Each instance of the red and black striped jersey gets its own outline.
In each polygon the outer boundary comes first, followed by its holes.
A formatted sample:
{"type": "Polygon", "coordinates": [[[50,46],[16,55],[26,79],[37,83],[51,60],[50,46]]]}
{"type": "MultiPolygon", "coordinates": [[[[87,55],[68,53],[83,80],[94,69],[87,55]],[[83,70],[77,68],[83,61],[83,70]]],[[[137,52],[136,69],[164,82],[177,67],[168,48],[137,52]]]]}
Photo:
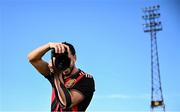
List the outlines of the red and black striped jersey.
{"type": "Polygon", "coordinates": [[[93,94],[95,90],[95,85],[94,80],[92,76],[86,73],[81,70],[78,71],[78,72],[74,74],[69,77],[64,79],[64,84],[66,88],[70,91],[70,90],[74,89],[81,93],[82,95],[83,93],[84,99],[84,100],[77,105],[71,108],[62,109],[64,108],[62,108],[58,99],[56,90],[55,89],[54,80],[53,82],[54,78],[53,75],[49,75],[45,77],[48,79],[52,86],[52,90],[51,103],[51,111],[53,111],[57,112],[58,111],[60,112],[67,111],[65,112],[70,111],[74,112],[81,111],[85,111],[90,103],[91,100],[93,96],[93,94]]]}

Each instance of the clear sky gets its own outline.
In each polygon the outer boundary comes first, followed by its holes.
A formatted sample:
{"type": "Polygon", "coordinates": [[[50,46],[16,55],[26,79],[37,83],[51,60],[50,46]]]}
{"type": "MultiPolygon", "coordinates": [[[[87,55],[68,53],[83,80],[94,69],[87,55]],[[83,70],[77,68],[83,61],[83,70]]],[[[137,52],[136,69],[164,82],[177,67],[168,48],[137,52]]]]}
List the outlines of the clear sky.
{"type": "MultiPolygon", "coordinates": [[[[151,84],[150,59],[150,34],[143,32],[143,25],[144,21],[142,18],[142,7],[160,4],[161,19],[163,26],[163,31],[158,32],[157,36],[161,76],[163,93],[167,111],[180,111],[180,45],[180,1],[176,0],[90,0],[0,0],[0,111],[50,111],[50,105],[51,87],[50,83],[33,68],[27,59],[27,54],[34,49],[49,42],[59,42],[66,41],[71,43],[75,46],[77,53],[77,66],[83,70],[93,75],[96,83],[96,90],[92,101],[87,111],[149,111],[150,109],[151,84]]],[[[48,61],[50,57],[50,53],[47,53],[43,58],[48,61]]]]}

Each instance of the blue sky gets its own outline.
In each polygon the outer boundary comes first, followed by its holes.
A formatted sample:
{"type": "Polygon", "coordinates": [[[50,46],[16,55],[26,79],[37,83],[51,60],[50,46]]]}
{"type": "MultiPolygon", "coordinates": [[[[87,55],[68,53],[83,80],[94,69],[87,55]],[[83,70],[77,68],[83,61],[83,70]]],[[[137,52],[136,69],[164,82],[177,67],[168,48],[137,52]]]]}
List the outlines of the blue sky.
{"type": "MultiPolygon", "coordinates": [[[[75,46],[77,53],[77,66],[83,70],[93,75],[96,83],[96,90],[92,101],[87,111],[149,111],[150,109],[151,77],[150,68],[150,35],[143,32],[143,26],[144,20],[141,18],[143,14],[141,9],[146,6],[160,4],[161,19],[163,26],[163,31],[158,32],[157,36],[161,75],[163,93],[167,111],[180,111],[180,85],[180,41],[179,37],[180,19],[180,2],[177,0],[94,0],[0,0],[0,111],[50,111],[50,103],[51,87],[48,81],[35,70],[28,62],[27,55],[30,51],[39,46],[51,42],[59,42],[66,41],[71,43],[75,46]]],[[[44,58],[45,60],[49,60],[50,53],[47,53],[44,58]]]]}

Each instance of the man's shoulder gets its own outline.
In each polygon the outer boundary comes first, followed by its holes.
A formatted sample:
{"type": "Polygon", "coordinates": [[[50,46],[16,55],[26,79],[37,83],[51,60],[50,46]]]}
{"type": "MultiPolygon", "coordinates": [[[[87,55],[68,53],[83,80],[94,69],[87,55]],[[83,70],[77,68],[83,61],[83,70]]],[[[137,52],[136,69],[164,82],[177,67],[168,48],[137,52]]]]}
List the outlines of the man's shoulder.
{"type": "Polygon", "coordinates": [[[81,75],[82,77],[73,88],[78,90],[85,94],[89,94],[94,92],[95,90],[95,83],[94,79],[92,75],[81,70],[80,75],[81,73],[80,77],[81,75]]]}
{"type": "Polygon", "coordinates": [[[95,84],[93,76],[90,74],[83,71],[81,71],[82,78],[80,79],[78,84],[82,85],[80,84],[85,85],[89,85],[90,87],[90,85],[94,86],[94,82],[95,84]]]}
{"type": "Polygon", "coordinates": [[[93,79],[93,76],[90,74],[81,70],[80,69],[80,73],[79,74],[84,76],[84,78],[89,79],[93,79]]]}
{"type": "Polygon", "coordinates": [[[92,78],[94,77],[90,74],[85,74],[85,78],[92,78]]]}

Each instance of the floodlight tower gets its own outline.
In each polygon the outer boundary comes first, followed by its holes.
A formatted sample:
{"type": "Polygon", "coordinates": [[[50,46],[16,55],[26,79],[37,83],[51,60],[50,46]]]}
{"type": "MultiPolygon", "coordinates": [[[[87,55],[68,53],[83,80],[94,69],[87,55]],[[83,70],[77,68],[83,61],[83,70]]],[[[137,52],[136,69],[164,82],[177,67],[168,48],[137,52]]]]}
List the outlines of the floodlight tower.
{"type": "Polygon", "coordinates": [[[165,106],[163,97],[161,84],[160,71],[159,63],[158,50],[157,45],[156,34],[158,31],[162,31],[162,25],[160,21],[159,22],[160,13],[158,12],[160,7],[158,4],[157,6],[147,7],[146,7],[143,9],[144,15],[142,16],[145,21],[145,24],[143,24],[143,28],[144,32],[150,33],[151,39],[151,87],[152,85],[151,92],[151,112],[153,112],[157,110],[159,112],[159,111],[163,111],[165,112],[165,106]]]}

